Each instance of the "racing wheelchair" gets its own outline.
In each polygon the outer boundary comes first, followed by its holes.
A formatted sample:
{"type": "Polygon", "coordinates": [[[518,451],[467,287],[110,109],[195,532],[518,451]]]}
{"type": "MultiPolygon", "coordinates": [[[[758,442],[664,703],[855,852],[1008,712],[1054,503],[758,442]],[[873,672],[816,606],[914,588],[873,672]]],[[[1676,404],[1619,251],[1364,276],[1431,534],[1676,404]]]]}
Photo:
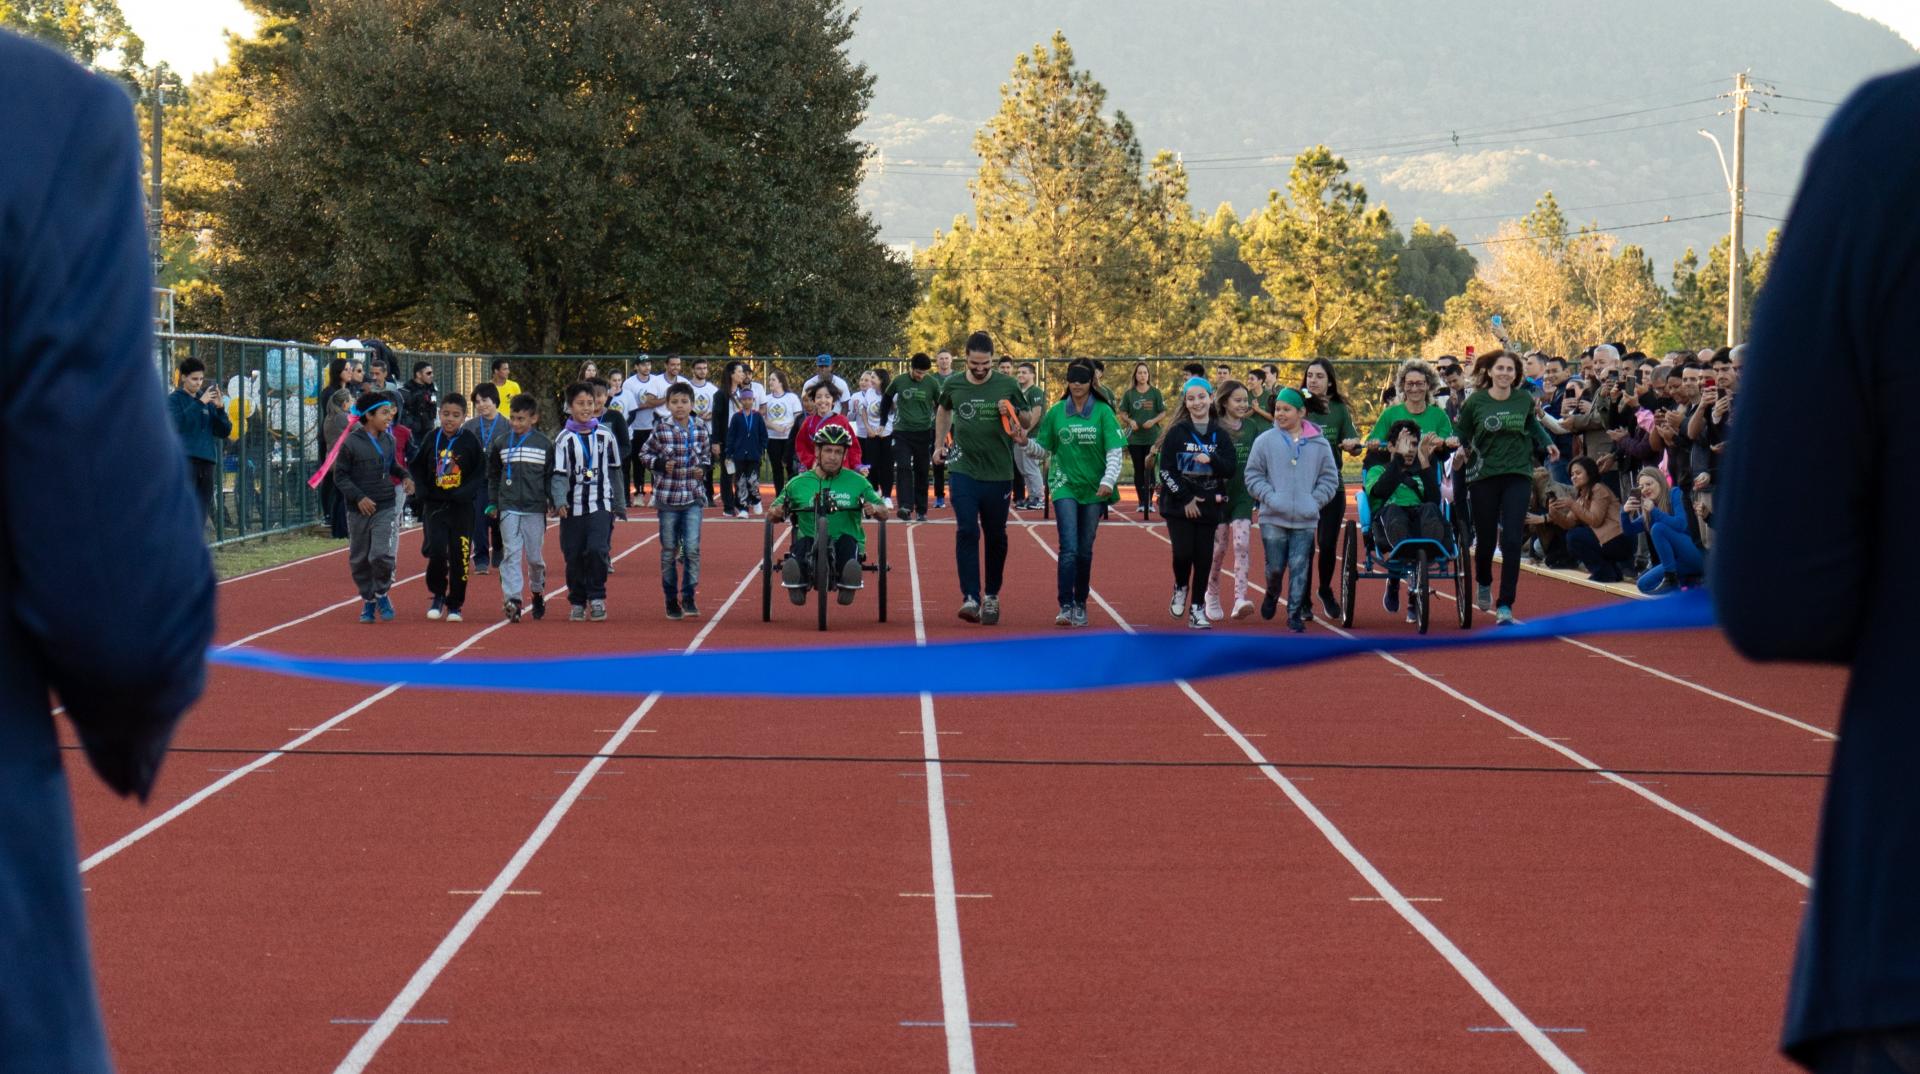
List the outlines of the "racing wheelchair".
{"type": "Polygon", "coordinates": [[[1402,540],[1387,550],[1377,548],[1372,526],[1373,513],[1364,491],[1358,498],[1358,521],[1346,521],[1342,539],[1341,626],[1353,626],[1358,583],[1363,579],[1406,583],[1406,596],[1419,635],[1428,633],[1434,582],[1451,582],[1458,625],[1463,630],[1471,627],[1474,608],[1470,589],[1472,570],[1466,542],[1461,539],[1462,525],[1455,520],[1451,498],[1443,496],[1439,506],[1446,540],[1438,540],[1416,535],[1402,540]]]}

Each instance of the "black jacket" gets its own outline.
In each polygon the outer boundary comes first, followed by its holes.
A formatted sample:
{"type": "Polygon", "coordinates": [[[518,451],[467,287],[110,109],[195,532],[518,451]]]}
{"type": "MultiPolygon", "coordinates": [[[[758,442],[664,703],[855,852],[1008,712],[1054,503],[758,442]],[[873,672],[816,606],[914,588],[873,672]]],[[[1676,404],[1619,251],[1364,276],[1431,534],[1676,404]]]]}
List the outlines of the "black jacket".
{"type": "Polygon", "coordinates": [[[414,480],[416,498],[431,502],[473,502],[486,485],[487,475],[485,457],[477,437],[464,429],[450,438],[435,427],[424,434],[415,450],[409,467],[414,480]]]}
{"type": "Polygon", "coordinates": [[[1183,418],[1170,426],[1162,444],[1157,468],[1162,516],[1184,518],[1187,503],[1197,503],[1200,509],[1196,522],[1219,522],[1225,517],[1230,483],[1237,469],[1237,451],[1230,436],[1214,421],[1204,434],[1196,429],[1190,419],[1183,418]],[[1209,458],[1203,465],[1192,462],[1202,453],[1209,458]]]}

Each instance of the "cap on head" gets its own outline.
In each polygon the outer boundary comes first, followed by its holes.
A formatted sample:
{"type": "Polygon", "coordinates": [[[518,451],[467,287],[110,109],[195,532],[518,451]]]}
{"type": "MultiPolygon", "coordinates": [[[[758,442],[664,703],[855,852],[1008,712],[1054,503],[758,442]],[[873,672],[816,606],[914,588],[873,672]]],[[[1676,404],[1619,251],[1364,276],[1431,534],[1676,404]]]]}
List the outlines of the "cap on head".
{"type": "Polygon", "coordinates": [[[827,354],[820,354],[815,361],[816,367],[823,368],[830,367],[833,363],[833,358],[827,354]]]}

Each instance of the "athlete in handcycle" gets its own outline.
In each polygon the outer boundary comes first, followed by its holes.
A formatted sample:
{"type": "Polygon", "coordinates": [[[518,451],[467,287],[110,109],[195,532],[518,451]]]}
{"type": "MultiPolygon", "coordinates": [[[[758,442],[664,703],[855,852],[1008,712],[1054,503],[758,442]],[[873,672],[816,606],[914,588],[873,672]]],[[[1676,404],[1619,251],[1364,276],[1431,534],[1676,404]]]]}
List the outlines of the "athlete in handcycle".
{"type": "Polygon", "coordinates": [[[814,466],[789,479],[768,510],[763,617],[770,619],[773,525],[791,519],[795,528],[792,551],[777,565],[781,583],[793,604],[804,607],[810,590],[817,589],[821,597],[820,622],[824,630],[826,592],[835,589],[839,605],[851,605],[864,585],[863,571],[874,570],[880,577],[879,620],[886,621],[885,502],[862,475],[843,466],[853,437],[843,425],[821,425],[812,437],[816,455],[814,466]],[[879,520],[880,563],[866,567],[866,537],[863,517],[879,520]]]}
{"type": "Polygon", "coordinates": [[[1446,450],[1442,438],[1422,431],[1412,420],[1401,420],[1390,428],[1387,439],[1390,453],[1386,462],[1367,470],[1358,523],[1348,523],[1345,539],[1341,620],[1344,626],[1352,625],[1357,583],[1362,578],[1386,580],[1384,607],[1390,612],[1399,611],[1401,582],[1408,582],[1406,618],[1425,634],[1428,625],[1434,580],[1453,580],[1458,623],[1464,629],[1471,625],[1472,606],[1466,595],[1467,562],[1447,516],[1448,507],[1444,501],[1441,456],[1446,450]]]}

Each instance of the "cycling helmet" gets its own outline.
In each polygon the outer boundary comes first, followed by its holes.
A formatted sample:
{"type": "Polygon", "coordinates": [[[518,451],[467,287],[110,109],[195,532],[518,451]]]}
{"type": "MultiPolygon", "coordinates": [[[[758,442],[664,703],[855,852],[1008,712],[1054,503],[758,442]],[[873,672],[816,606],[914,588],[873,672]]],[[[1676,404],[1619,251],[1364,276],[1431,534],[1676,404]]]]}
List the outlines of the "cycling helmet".
{"type": "Polygon", "coordinates": [[[837,424],[825,424],[818,428],[812,436],[812,442],[817,446],[833,446],[850,447],[853,441],[852,435],[844,426],[837,424]]]}

